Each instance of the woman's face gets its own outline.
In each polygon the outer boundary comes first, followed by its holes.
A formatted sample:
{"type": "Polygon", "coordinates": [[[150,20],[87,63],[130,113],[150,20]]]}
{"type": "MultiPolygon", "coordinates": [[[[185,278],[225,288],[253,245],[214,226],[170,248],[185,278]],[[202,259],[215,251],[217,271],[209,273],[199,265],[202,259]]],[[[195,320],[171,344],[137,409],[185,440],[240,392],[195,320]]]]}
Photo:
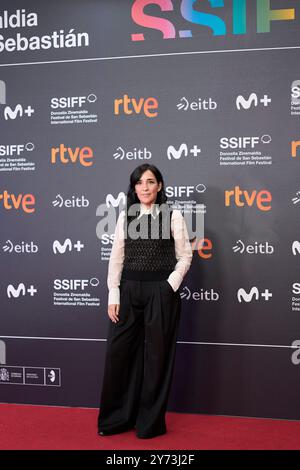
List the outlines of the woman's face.
{"type": "Polygon", "coordinates": [[[152,171],[146,170],[142,175],[140,179],[135,186],[135,191],[137,195],[140,202],[149,208],[155,201],[158,193],[161,189],[163,183],[158,183],[155,176],[152,171]]]}

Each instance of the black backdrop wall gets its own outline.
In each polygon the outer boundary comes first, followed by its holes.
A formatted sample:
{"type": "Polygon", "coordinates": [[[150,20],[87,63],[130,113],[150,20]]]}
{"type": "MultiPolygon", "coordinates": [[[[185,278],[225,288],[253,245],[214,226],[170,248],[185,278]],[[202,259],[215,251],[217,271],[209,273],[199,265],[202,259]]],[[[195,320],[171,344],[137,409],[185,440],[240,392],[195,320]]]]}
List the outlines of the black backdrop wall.
{"type": "Polygon", "coordinates": [[[129,174],[138,165],[147,161],[158,166],[164,175],[170,203],[185,213],[200,206],[205,218],[204,244],[194,251],[193,264],[180,289],[183,307],[173,385],[168,409],[191,412],[299,419],[300,341],[299,213],[300,209],[299,167],[300,163],[300,4],[291,0],[197,0],[97,0],[2,1],[0,13],[0,167],[1,260],[0,402],[98,407],[108,323],[106,273],[113,232],[101,237],[97,228],[102,218],[97,206],[104,203],[117,209],[127,190],[129,174]]]}

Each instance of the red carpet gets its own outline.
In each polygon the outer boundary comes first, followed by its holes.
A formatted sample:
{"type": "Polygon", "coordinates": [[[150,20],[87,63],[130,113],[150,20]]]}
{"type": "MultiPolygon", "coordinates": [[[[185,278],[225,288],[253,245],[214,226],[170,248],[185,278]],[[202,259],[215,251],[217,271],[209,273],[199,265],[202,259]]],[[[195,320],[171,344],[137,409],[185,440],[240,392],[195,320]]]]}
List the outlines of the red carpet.
{"type": "Polygon", "coordinates": [[[42,406],[14,405],[0,404],[0,450],[25,449],[60,450],[79,449],[133,450],[174,450],[191,449],[195,450],[230,449],[240,450],[253,449],[268,449],[273,450],[300,449],[300,421],[293,421],[201,415],[171,413],[167,414],[168,434],[148,440],[137,439],[133,431],[109,437],[99,437],[97,433],[96,422],[98,411],[94,409],[46,407],[42,406]]]}

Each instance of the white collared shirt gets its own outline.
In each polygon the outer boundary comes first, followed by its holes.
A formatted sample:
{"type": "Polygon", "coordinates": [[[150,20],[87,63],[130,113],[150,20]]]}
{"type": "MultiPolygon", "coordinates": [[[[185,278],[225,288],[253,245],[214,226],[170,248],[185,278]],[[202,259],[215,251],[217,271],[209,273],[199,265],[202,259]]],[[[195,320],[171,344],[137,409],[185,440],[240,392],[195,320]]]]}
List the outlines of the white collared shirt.
{"type": "MultiPolygon", "coordinates": [[[[177,261],[173,271],[170,274],[167,280],[175,292],[178,289],[191,265],[193,254],[184,218],[179,210],[173,210],[171,220],[171,231],[175,244],[175,254],[177,261]]],[[[108,301],[108,305],[113,304],[120,304],[120,292],[119,288],[123,267],[125,255],[124,250],[125,243],[124,228],[125,209],[119,215],[115,229],[114,238],[108,268],[107,285],[109,290],[108,301]]],[[[154,218],[159,214],[158,204],[152,204],[150,209],[140,203],[140,212],[139,217],[145,213],[150,213],[154,218]]]]}
{"type": "Polygon", "coordinates": [[[151,208],[148,208],[142,204],[140,204],[140,213],[138,217],[139,219],[143,214],[147,214],[151,213],[151,214],[154,218],[158,215],[160,211],[159,212],[158,204],[154,203],[151,206],[151,208]]]}

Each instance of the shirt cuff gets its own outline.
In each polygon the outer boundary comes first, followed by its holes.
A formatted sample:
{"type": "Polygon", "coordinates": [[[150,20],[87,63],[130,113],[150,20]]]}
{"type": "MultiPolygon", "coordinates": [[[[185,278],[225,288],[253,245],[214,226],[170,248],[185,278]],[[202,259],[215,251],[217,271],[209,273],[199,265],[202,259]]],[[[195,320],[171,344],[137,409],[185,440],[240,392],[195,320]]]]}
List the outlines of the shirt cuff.
{"type": "Polygon", "coordinates": [[[177,291],[181,284],[183,279],[181,275],[176,271],[173,271],[169,276],[167,280],[175,292],[177,291]]]}
{"type": "Polygon", "coordinates": [[[120,291],[119,287],[115,288],[111,288],[109,291],[108,300],[108,305],[115,304],[120,304],[120,291]]]}

